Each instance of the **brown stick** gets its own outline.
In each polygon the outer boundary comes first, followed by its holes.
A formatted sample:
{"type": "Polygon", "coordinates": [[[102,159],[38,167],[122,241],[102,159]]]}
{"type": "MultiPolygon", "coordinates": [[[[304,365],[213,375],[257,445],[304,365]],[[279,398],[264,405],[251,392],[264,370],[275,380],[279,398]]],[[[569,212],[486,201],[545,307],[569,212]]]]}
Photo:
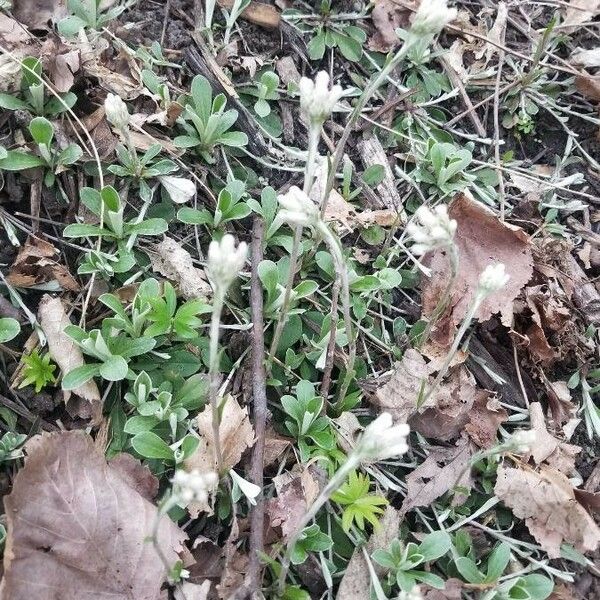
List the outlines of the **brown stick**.
{"type": "MultiPolygon", "coordinates": [[[[255,217],[253,226],[252,247],[252,266],[250,299],[253,328],[252,351],[252,381],[254,424],[256,439],[251,458],[250,479],[256,485],[263,487],[263,477],[265,442],[265,435],[267,415],[266,380],[264,365],[264,347],[263,290],[258,274],[258,268],[263,256],[264,221],[259,217],[255,217]]],[[[248,587],[251,595],[258,592],[261,586],[259,554],[264,550],[264,499],[261,493],[257,498],[257,503],[252,509],[250,516],[250,560],[248,574],[248,587]]]]}

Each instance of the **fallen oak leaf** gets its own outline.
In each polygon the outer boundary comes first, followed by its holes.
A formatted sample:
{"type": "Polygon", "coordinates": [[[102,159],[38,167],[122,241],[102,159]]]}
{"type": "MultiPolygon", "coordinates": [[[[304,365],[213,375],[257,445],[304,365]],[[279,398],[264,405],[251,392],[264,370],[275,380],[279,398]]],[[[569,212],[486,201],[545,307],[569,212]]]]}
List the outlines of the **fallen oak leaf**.
{"type": "MultiPolygon", "coordinates": [[[[463,439],[460,444],[454,448],[437,448],[430,453],[426,460],[406,477],[407,490],[405,498],[400,509],[401,514],[404,515],[414,508],[432,505],[434,501],[457,486],[467,489],[471,487],[470,473],[468,468],[472,455],[470,445],[467,440],[463,439]]],[[[462,503],[463,496],[459,493],[452,502],[453,506],[462,503]]]]}
{"type": "MultiPolygon", "coordinates": [[[[220,416],[219,438],[221,450],[223,470],[228,471],[238,464],[245,450],[255,443],[254,430],[250,421],[247,408],[242,408],[236,399],[230,395],[226,395],[219,406],[220,416]]],[[[214,442],[212,423],[212,407],[208,405],[196,418],[195,425],[200,436],[200,442],[196,452],[187,459],[184,463],[186,470],[198,470],[201,474],[217,472],[217,467],[215,459],[214,442]]],[[[191,516],[195,518],[201,512],[213,513],[211,507],[207,504],[192,503],[188,507],[191,516]]]]}
{"type": "MultiPolygon", "coordinates": [[[[38,309],[38,315],[41,327],[48,341],[48,349],[51,357],[58,365],[63,376],[76,368],[85,364],[81,350],[65,332],[65,328],[71,323],[60,298],[55,298],[44,294],[38,309]]],[[[63,397],[69,414],[91,420],[92,425],[97,425],[102,419],[102,402],[98,388],[95,381],[91,380],[73,390],[63,390],[63,397]]]]}
{"type": "MultiPolygon", "coordinates": [[[[24,467],[17,474],[11,494],[5,498],[8,535],[4,557],[4,576],[0,589],[0,600],[53,600],[57,598],[76,600],[105,597],[117,600],[159,600],[161,586],[167,575],[167,570],[148,537],[152,533],[158,509],[141,495],[121,473],[107,463],[103,454],[96,449],[91,438],[83,432],[72,431],[35,436],[26,446],[27,456],[24,467]]],[[[166,516],[159,522],[158,539],[162,551],[169,563],[175,564],[187,535],[166,516]]]]}
{"type": "Polygon", "coordinates": [[[524,519],[531,534],[548,554],[550,558],[560,558],[560,545],[564,542],[571,544],[581,552],[595,551],[600,544],[600,530],[585,508],[577,501],[574,489],[566,476],[554,469],[542,467],[538,472],[530,469],[507,467],[500,465],[497,472],[497,480],[494,491],[497,497],[509,507],[517,518],[524,519]]]}
{"type": "MultiPolygon", "coordinates": [[[[474,317],[480,321],[488,320],[493,314],[501,313],[504,323],[510,325],[513,313],[513,302],[522,288],[529,280],[533,272],[533,261],[530,238],[521,228],[502,222],[490,209],[462,192],[456,196],[449,207],[449,217],[457,221],[457,229],[454,237],[459,259],[458,270],[446,312],[438,321],[445,327],[435,326],[432,339],[444,347],[448,347],[453,339],[455,328],[461,323],[468,311],[478,288],[480,274],[492,263],[504,263],[509,269],[510,278],[503,288],[487,296],[480,305],[474,317]]],[[[431,317],[447,287],[451,273],[450,262],[446,249],[441,248],[426,255],[423,263],[431,269],[431,276],[425,279],[422,292],[423,315],[426,319],[431,317]]]]}
{"type": "Polygon", "coordinates": [[[81,288],[66,267],[57,262],[55,258],[59,255],[59,251],[50,243],[37,237],[30,236],[22,247],[10,268],[7,281],[17,288],[29,288],[36,287],[51,283],[63,289],[76,292],[81,288]]]}

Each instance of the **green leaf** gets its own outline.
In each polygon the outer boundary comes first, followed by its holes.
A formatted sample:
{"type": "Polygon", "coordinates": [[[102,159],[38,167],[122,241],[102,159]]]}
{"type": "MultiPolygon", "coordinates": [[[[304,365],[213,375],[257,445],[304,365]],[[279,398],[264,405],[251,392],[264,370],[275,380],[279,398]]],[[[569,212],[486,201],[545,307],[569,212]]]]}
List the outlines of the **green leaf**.
{"type": "Polygon", "coordinates": [[[11,318],[0,318],[0,343],[4,343],[9,341],[15,338],[19,334],[20,330],[20,326],[19,322],[15,319],[11,318]]]}
{"type": "Polygon", "coordinates": [[[61,20],[58,24],[58,30],[60,34],[67,38],[74,38],[82,28],[83,30],[86,26],[86,22],[82,19],[74,15],[72,15],[61,20]]]}
{"type": "Polygon", "coordinates": [[[363,173],[362,178],[364,182],[368,185],[372,187],[377,185],[382,182],[385,176],[385,169],[383,165],[377,164],[373,164],[366,169],[363,173]]]}
{"type": "Polygon", "coordinates": [[[15,96],[3,93],[0,93],[0,108],[11,110],[24,110],[31,109],[27,103],[15,96]]]}
{"type": "Polygon", "coordinates": [[[39,144],[42,145],[50,146],[54,133],[53,125],[45,117],[37,117],[32,119],[29,125],[29,130],[34,141],[39,144]]]}
{"type": "Polygon", "coordinates": [[[6,153],[6,157],[0,160],[0,170],[15,171],[21,171],[27,169],[45,165],[45,161],[41,158],[32,154],[18,151],[8,150],[6,153]]]}
{"type": "Polygon", "coordinates": [[[527,591],[530,594],[531,600],[545,600],[552,593],[554,586],[553,581],[544,576],[537,574],[530,574],[521,578],[521,584],[527,591]]]}
{"type": "Polygon", "coordinates": [[[157,435],[151,431],[147,431],[136,435],[132,438],[131,443],[136,452],[145,458],[152,459],[159,459],[173,462],[174,458],[173,450],[157,435]]]}
{"type": "Polygon", "coordinates": [[[494,550],[490,555],[487,562],[487,567],[486,582],[491,583],[497,581],[503,573],[507,566],[510,559],[510,546],[504,542],[494,549],[494,550]]]}
{"type": "Polygon", "coordinates": [[[73,224],[67,225],[63,231],[63,236],[71,238],[103,236],[114,237],[111,231],[98,227],[100,226],[95,225],[80,223],[73,224]]]}
{"type": "Polygon", "coordinates": [[[109,381],[118,381],[122,380],[127,376],[128,370],[128,364],[122,356],[114,356],[100,365],[99,373],[103,378],[109,381]]]}
{"type": "Polygon", "coordinates": [[[390,268],[385,268],[375,274],[381,283],[381,289],[385,289],[389,290],[393,289],[397,287],[401,284],[402,280],[402,276],[396,269],[390,268]]]}
{"type": "Polygon", "coordinates": [[[418,551],[423,557],[423,562],[429,562],[438,559],[449,551],[452,545],[450,535],[444,531],[436,531],[427,535],[418,547],[418,551]]]}
{"type": "Polygon", "coordinates": [[[213,220],[213,216],[208,210],[204,209],[200,210],[187,207],[182,207],[177,213],[177,219],[184,223],[194,225],[199,225],[212,224],[213,220]]]}
{"type": "Polygon", "coordinates": [[[154,416],[147,416],[135,415],[127,420],[124,426],[124,431],[129,434],[135,435],[149,431],[158,425],[160,421],[154,416]]]}
{"type": "Polygon", "coordinates": [[[198,115],[203,122],[207,123],[212,111],[212,87],[206,78],[201,75],[197,75],[192,79],[191,92],[195,108],[198,115]]]}
{"type": "Polygon", "coordinates": [[[246,134],[242,132],[236,131],[232,131],[224,133],[219,137],[218,142],[223,145],[231,147],[242,147],[248,145],[248,138],[246,134]]]}
{"type": "Polygon", "coordinates": [[[73,390],[83,385],[99,373],[100,365],[98,364],[88,364],[75,368],[64,376],[62,382],[62,388],[65,390],[73,390]]]}
{"type": "Polygon", "coordinates": [[[348,36],[334,32],[333,35],[336,43],[343,57],[350,61],[355,62],[360,61],[362,54],[362,47],[361,43],[349,36],[348,36]]]}
{"type": "Polygon", "coordinates": [[[181,148],[189,148],[197,146],[201,144],[201,140],[197,137],[186,135],[182,135],[180,136],[176,136],[173,140],[174,146],[181,148]]]}
{"type": "Polygon", "coordinates": [[[457,569],[464,579],[470,583],[477,584],[483,583],[485,581],[485,577],[479,570],[474,562],[467,557],[459,557],[455,563],[457,569]]]}
{"type": "Polygon", "coordinates": [[[325,53],[325,34],[321,31],[311,39],[307,46],[308,53],[311,60],[318,60],[322,59],[325,53]]]}
{"type": "Polygon", "coordinates": [[[163,218],[151,218],[136,224],[126,226],[126,230],[128,234],[147,235],[160,235],[168,230],[168,224],[163,218]]]}
{"type": "Polygon", "coordinates": [[[83,153],[81,148],[76,144],[71,144],[59,153],[58,158],[58,162],[62,165],[69,165],[73,164],[80,159],[83,153]]]}

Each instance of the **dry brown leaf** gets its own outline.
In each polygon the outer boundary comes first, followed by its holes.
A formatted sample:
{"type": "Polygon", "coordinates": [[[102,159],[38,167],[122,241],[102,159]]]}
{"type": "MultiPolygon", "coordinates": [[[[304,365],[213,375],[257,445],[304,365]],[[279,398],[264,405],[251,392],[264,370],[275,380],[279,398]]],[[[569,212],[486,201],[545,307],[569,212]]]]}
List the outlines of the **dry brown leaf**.
{"type": "Polygon", "coordinates": [[[581,48],[574,51],[570,58],[571,63],[582,66],[592,68],[600,67],[600,47],[589,49],[583,49],[581,48]]]}
{"type": "Polygon", "coordinates": [[[266,507],[269,525],[273,528],[280,528],[283,539],[288,540],[294,534],[306,511],[318,495],[320,486],[313,476],[309,468],[299,466],[295,471],[278,476],[273,479],[277,492],[277,496],[268,500],[266,507]]]}
{"type": "MultiPolygon", "coordinates": [[[[417,507],[428,506],[444,494],[458,486],[469,490],[471,486],[468,466],[471,458],[471,451],[469,443],[464,438],[456,448],[439,448],[432,451],[423,463],[419,466],[406,477],[407,490],[406,496],[400,509],[402,515],[417,507]]],[[[462,493],[454,497],[452,505],[460,504],[463,500],[462,493]]]]}
{"type": "Polygon", "coordinates": [[[131,455],[127,453],[120,453],[109,461],[110,467],[127,483],[133,488],[143,497],[149,501],[152,502],[158,492],[159,486],[158,478],[152,473],[147,465],[143,465],[131,455]]]}
{"type": "Polygon", "coordinates": [[[590,515],[576,499],[574,490],[568,479],[558,471],[550,468],[542,468],[538,471],[499,466],[495,488],[495,493],[513,512],[517,518],[524,519],[529,531],[551,558],[560,558],[560,547],[563,541],[571,544],[581,552],[595,551],[600,544],[600,530],[590,515]]]}
{"type": "Polygon", "coordinates": [[[203,270],[194,266],[192,257],[178,242],[166,236],[161,242],[153,247],[153,251],[148,253],[153,269],[175,283],[182,295],[186,298],[206,298],[211,295],[211,286],[207,281],[203,270]]]}
{"type": "Polygon", "coordinates": [[[448,441],[459,436],[469,421],[472,409],[476,401],[487,402],[490,394],[487,390],[483,390],[476,387],[474,377],[464,368],[458,368],[453,371],[442,383],[418,412],[410,417],[408,421],[412,429],[422,434],[423,436],[441,441],[448,441]]]}
{"type": "MultiPolygon", "coordinates": [[[[166,569],[148,538],[152,531],[158,509],[139,494],[121,474],[107,463],[103,454],[97,451],[91,438],[82,432],[72,431],[37,436],[28,443],[26,464],[17,474],[11,494],[5,500],[8,535],[4,557],[4,576],[0,590],[1,600],[41,600],[99,598],[158,600],[166,569]]],[[[170,563],[175,564],[187,536],[165,515],[160,522],[158,537],[162,551],[170,563]]]]}
{"type": "Polygon", "coordinates": [[[13,0],[13,5],[12,12],[15,18],[30,29],[45,31],[51,30],[54,24],[69,14],[66,5],[66,0],[13,0]]]}
{"type": "MultiPolygon", "coordinates": [[[[252,0],[246,9],[241,13],[241,17],[257,25],[270,29],[275,29],[279,27],[280,21],[280,14],[273,6],[265,3],[252,0]]],[[[234,0],[218,0],[218,5],[224,8],[231,8],[234,4],[234,0]]]]}
{"type": "Polygon", "coordinates": [[[582,449],[578,446],[560,441],[548,432],[546,426],[546,422],[541,404],[538,402],[532,402],[529,407],[531,426],[536,433],[535,443],[532,447],[531,454],[536,464],[540,464],[544,462],[566,475],[570,475],[575,469],[575,460],[576,456],[582,449]]]}
{"type": "MultiPolygon", "coordinates": [[[[71,323],[60,298],[54,298],[48,295],[43,295],[38,310],[38,315],[41,327],[48,340],[48,349],[51,357],[58,365],[63,375],[76,368],[85,364],[81,350],[75,343],[63,330],[71,323]]],[[[68,411],[71,415],[86,419],[90,419],[92,424],[98,424],[102,417],[102,401],[95,382],[91,380],[72,391],[63,390],[63,397],[68,411]]]]}
{"type": "Polygon", "coordinates": [[[20,250],[10,269],[7,279],[14,287],[29,288],[49,283],[53,283],[63,289],[77,292],[80,288],[77,282],[65,267],[55,260],[59,255],[59,251],[50,243],[39,238],[30,236],[20,250]]]}
{"type": "Polygon", "coordinates": [[[265,435],[265,445],[263,466],[266,467],[276,462],[279,457],[289,448],[291,444],[290,440],[280,436],[271,429],[269,428],[265,435]]]}
{"type": "MultiPolygon", "coordinates": [[[[405,29],[410,25],[411,10],[400,5],[393,0],[376,0],[375,5],[371,13],[371,19],[376,31],[370,38],[367,43],[368,48],[373,51],[386,53],[400,45],[401,41],[396,32],[397,27],[405,29]]],[[[406,5],[416,9],[420,3],[420,0],[407,0],[406,5]]]]}
{"type": "MultiPolygon", "coordinates": [[[[363,555],[362,548],[358,547],[354,552],[344,574],[339,586],[336,600],[356,600],[370,597],[371,579],[368,566],[363,555]]],[[[382,549],[387,550],[393,539],[397,537],[402,519],[399,511],[392,506],[388,505],[380,520],[380,527],[372,534],[367,543],[366,549],[370,556],[375,550],[382,549]]],[[[385,571],[374,562],[373,566],[377,574],[382,576],[385,571]]]]}
{"type": "MultiPolygon", "coordinates": [[[[373,395],[369,397],[369,401],[383,411],[391,413],[395,421],[404,422],[417,411],[417,402],[424,384],[428,383],[432,370],[418,351],[414,349],[408,349],[400,361],[394,365],[394,370],[390,379],[387,383],[377,389],[373,395]]],[[[427,402],[427,406],[434,405],[435,397],[430,397],[427,402]]]]}
{"type": "Polygon", "coordinates": [[[188,582],[184,582],[180,589],[176,589],[174,596],[175,596],[175,600],[206,600],[208,599],[211,587],[211,581],[207,579],[201,584],[192,583],[188,582]]]}
{"type": "Polygon", "coordinates": [[[600,14],[600,0],[570,0],[569,6],[566,10],[564,19],[561,30],[567,32],[574,31],[576,27],[583,23],[590,21],[594,17],[600,14]]]}
{"type": "Polygon", "coordinates": [[[29,43],[30,36],[25,28],[17,21],[4,13],[0,13],[0,40],[2,41],[2,45],[11,51],[15,47],[29,43]]]}
{"type": "Polygon", "coordinates": [[[474,443],[480,447],[485,449],[490,448],[495,445],[497,437],[497,432],[500,424],[507,420],[508,414],[506,410],[502,408],[497,399],[484,394],[478,394],[472,408],[468,414],[468,422],[465,426],[465,430],[474,443]]]}
{"type": "Polygon", "coordinates": [[[422,590],[424,594],[423,599],[426,600],[462,600],[462,591],[464,586],[464,582],[455,578],[450,578],[444,582],[444,589],[440,590],[432,588],[428,586],[423,586],[422,590]]]}
{"type": "Polygon", "coordinates": [[[600,77],[586,77],[582,75],[578,75],[575,78],[575,86],[581,95],[594,102],[600,102],[600,77]]]}
{"type": "MultiPolygon", "coordinates": [[[[253,427],[250,421],[247,408],[242,408],[236,399],[228,394],[223,400],[219,432],[220,436],[220,443],[224,470],[228,471],[239,462],[245,450],[253,445],[255,440],[253,427]]],[[[195,421],[196,427],[200,436],[200,443],[195,453],[185,461],[185,467],[189,470],[196,469],[203,473],[216,471],[216,467],[212,421],[212,408],[208,404],[205,409],[198,415],[195,421]]],[[[210,506],[193,503],[189,506],[189,513],[195,518],[200,512],[211,512],[210,506]]]]}
{"type": "MultiPolygon", "coordinates": [[[[511,324],[513,310],[513,301],[530,278],[533,271],[531,245],[528,235],[520,228],[501,222],[491,210],[465,194],[458,194],[449,207],[450,217],[458,222],[455,240],[459,257],[458,275],[454,284],[448,309],[431,337],[440,345],[446,347],[450,344],[456,327],[464,318],[472,302],[477,289],[479,277],[487,266],[494,263],[505,263],[510,277],[508,283],[500,290],[488,296],[481,304],[475,316],[480,322],[488,319],[494,314],[501,312],[504,322],[511,324]]],[[[450,275],[449,257],[444,249],[439,249],[424,258],[433,273],[423,282],[423,315],[428,318],[432,315],[448,283],[450,275]]]]}

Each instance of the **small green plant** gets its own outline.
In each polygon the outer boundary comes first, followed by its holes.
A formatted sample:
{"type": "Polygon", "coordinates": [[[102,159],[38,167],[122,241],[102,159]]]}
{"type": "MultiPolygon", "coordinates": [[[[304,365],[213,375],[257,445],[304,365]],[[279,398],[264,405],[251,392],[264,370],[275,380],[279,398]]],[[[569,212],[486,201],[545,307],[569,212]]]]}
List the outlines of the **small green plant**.
{"type": "Polygon", "coordinates": [[[61,20],[58,24],[58,29],[61,34],[68,38],[72,38],[76,36],[81,29],[101,30],[106,24],[115,19],[127,8],[127,4],[123,3],[103,11],[103,2],[100,0],[67,0],[67,9],[73,14],[61,20]]]}
{"type": "Polygon", "coordinates": [[[300,453],[301,461],[306,462],[312,455],[334,450],[336,446],[336,438],[328,418],[322,415],[323,403],[323,398],[316,393],[314,386],[310,381],[302,380],[296,385],[296,396],[284,395],[281,399],[282,408],[290,418],[285,421],[286,429],[297,439],[300,453]]]}
{"type": "Polygon", "coordinates": [[[308,557],[309,552],[323,552],[329,549],[333,546],[333,541],[327,534],[323,533],[316,523],[304,529],[300,534],[291,552],[290,557],[292,564],[296,565],[304,563],[308,557]]]}
{"type": "Polygon", "coordinates": [[[20,448],[27,438],[26,434],[21,434],[9,431],[4,434],[0,440],[0,462],[5,462],[10,460],[14,460],[23,456],[23,452],[20,448]]]}
{"type": "Polygon", "coordinates": [[[77,100],[77,96],[71,92],[60,94],[58,98],[53,95],[46,97],[45,85],[42,78],[42,64],[39,58],[28,57],[23,59],[21,63],[22,67],[21,94],[16,96],[0,92],[0,108],[12,110],[26,110],[37,116],[55,116],[72,108],[77,100]]]}
{"type": "Polygon", "coordinates": [[[185,107],[183,117],[180,121],[181,125],[185,131],[185,135],[177,136],[174,140],[175,145],[181,148],[195,148],[199,155],[209,164],[215,162],[213,155],[215,146],[220,145],[231,147],[244,147],[248,142],[247,135],[242,132],[230,130],[237,120],[238,112],[234,109],[225,110],[226,106],[226,99],[224,94],[219,94],[213,99],[211,85],[205,77],[198,75],[193,78],[191,89],[191,97],[185,107]]]}
{"type": "Polygon", "coordinates": [[[140,157],[121,144],[117,144],[115,150],[119,164],[108,166],[108,171],[121,177],[129,177],[141,180],[159,177],[170,174],[177,170],[177,166],[171,159],[163,159],[155,160],[161,152],[162,148],[160,144],[154,144],[140,157]]]}
{"type": "Polygon", "coordinates": [[[15,319],[6,317],[8,318],[0,318],[0,343],[5,343],[15,338],[19,334],[20,330],[20,326],[19,322],[15,319]]]}
{"type": "Polygon", "coordinates": [[[365,521],[370,523],[377,529],[379,526],[378,515],[381,515],[384,511],[382,507],[388,504],[387,500],[381,496],[369,494],[371,483],[369,476],[354,471],[350,473],[347,481],[331,496],[331,500],[339,505],[343,506],[342,523],[342,527],[345,532],[349,532],[354,523],[363,532],[366,525],[365,521]]]}
{"type": "Polygon", "coordinates": [[[242,89],[242,93],[256,98],[252,108],[259,117],[264,118],[271,114],[271,109],[269,101],[278,100],[280,96],[277,90],[279,86],[279,77],[273,71],[265,71],[249,86],[242,89]]]}
{"type": "Polygon", "coordinates": [[[33,385],[36,393],[40,392],[46,385],[56,383],[56,378],[54,374],[57,366],[50,363],[51,357],[47,352],[42,356],[36,348],[28,355],[24,355],[22,361],[25,366],[23,372],[23,379],[19,386],[21,388],[29,385],[33,385]]]}
{"type": "Polygon", "coordinates": [[[242,219],[249,215],[252,210],[246,201],[242,200],[246,197],[246,186],[244,182],[236,179],[231,179],[223,189],[219,192],[216,209],[213,213],[206,209],[195,209],[187,207],[181,208],[178,212],[177,216],[179,220],[187,224],[200,225],[207,225],[213,228],[217,228],[229,221],[242,219]]]}
{"type": "Polygon", "coordinates": [[[307,46],[310,60],[321,60],[324,56],[327,48],[338,48],[343,57],[352,62],[357,62],[361,59],[364,45],[367,37],[365,31],[354,25],[349,24],[343,16],[332,12],[332,0],[321,0],[319,8],[319,14],[307,15],[296,9],[286,9],[283,13],[283,18],[295,26],[302,32],[312,34],[307,46]]]}
{"type": "Polygon", "coordinates": [[[52,123],[43,117],[37,117],[31,120],[28,129],[34,141],[38,147],[38,151],[43,161],[46,168],[44,182],[47,187],[50,187],[54,184],[56,175],[75,163],[80,159],[83,153],[80,147],[75,144],[70,144],[60,151],[53,147],[54,129],[52,123]]]}
{"type": "Polygon", "coordinates": [[[410,591],[417,583],[421,582],[438,589],[444,589],[444,581],[440,576],[418,567],[424,567],[428,563],[438,559],[447,553],[452,545],[450,536],[445,531],[436,531],[426,536],[419,545],[412,542],[405,545],[398,539],[393,540],[388,550],[376,550],[372,556],[374,561],[383,567],[388,571],[388,584],[391,588],[396,584],[401,591],[410,591]]]}

